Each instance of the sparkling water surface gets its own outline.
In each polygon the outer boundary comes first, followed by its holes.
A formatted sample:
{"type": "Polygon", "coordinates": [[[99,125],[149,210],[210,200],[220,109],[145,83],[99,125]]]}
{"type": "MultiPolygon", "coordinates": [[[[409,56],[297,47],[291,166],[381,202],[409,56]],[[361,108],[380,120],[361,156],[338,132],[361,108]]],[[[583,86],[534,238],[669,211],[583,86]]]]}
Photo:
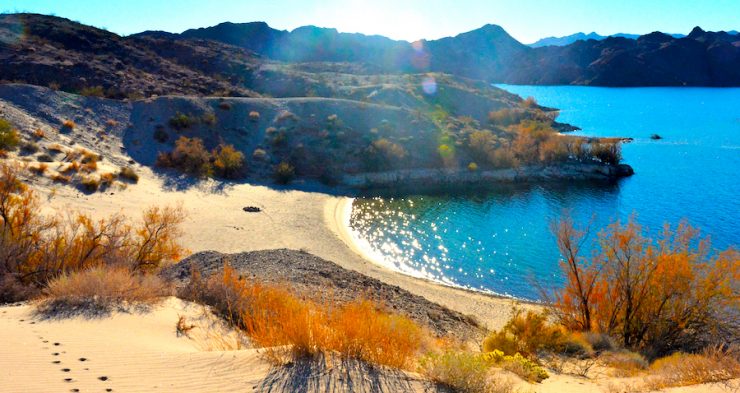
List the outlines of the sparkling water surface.
{"type": "Polygon", "coordinates": [[[558,285],[562,279],[558,265],[559,255],[548,224],[568,209],[578,223],[590,224],[592,234],[615,218],[625,219],[635,213],[639,222],[655,236],[666,222],[675,224],[684,218],[710,236],[714,247],[723,248],[740,244],[740,89],[692,88],[610,88],[563,86],[523,86],[501,85],[505,89],[524,97],[534,96],[540,104],[562,109],[559,120],[582,128],[578,135],[631,137],[635,140],[623,147],[624,160],[635,169],[636,174],[613,185],[597,184],[549,184],[505,186],[475,195],[421,196],[357,199],[353,202],[350,224],[354,234],[383,264],[406,273],[425,277],[456,285],[529,299],[539,299],[540,289],[558,285]],[[659,134],[664,139],[651,141],[650,134],[659,134]]]}

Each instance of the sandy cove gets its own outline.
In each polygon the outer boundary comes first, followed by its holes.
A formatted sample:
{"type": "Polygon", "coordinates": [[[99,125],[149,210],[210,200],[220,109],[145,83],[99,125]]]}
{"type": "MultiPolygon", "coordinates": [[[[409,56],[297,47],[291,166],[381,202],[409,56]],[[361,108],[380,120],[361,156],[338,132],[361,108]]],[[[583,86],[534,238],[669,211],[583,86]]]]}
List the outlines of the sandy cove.
{"type": "MultiPolygon", "coordinates": [[[[0,306],[0,380],[2,392],[99,391],[130,392],[161,391],[165,392],[292,391],[347,391],[347,373],[331,365],[298,370],[273,368],[253,349],[236,350],[231,340],[213,339],[227,333],[201,307],[172,297],[146,312],[118,312],[102,319],[44,319],[34,314],[33,305],[0,306]],[[181,314],[198,325],[192,338],[176,336],[175,323],[181,314]]],[[[403,275],[369,261],[353,243],[345,225],[348,199],[314,192],[284,191],[253,185],[231,185],[220,191],[212,181],[180,191],[167,190],[162,180],[145,168],[137,168],[141,175],[140,183],[124,189],[86,195],[67,187],[51,188],[37,185],[47,212],[81,211],[98,218],[119,212],[135,220],[145,206],[181,203],[188,213],[182,241],[191,251],[214,250],[228,253],[279,248],[301,249],[367,275],[397,286],[463,313],[473,315],[490,328],[498,328],[507,320],[516,301],[443,285],[423,279],[403,275]],[[246,206],[258,206],[263,211],[248,214],[241,209],[246,206]]],[[[368,379],[367,373],[354,369],[355,389],[364,386],[360,391],[429,391],[433,388],[413,374],[399,373],[384,374],[377,380],[368,379]]],[[[615,381],[610,379],[587,380],[569,375],[553,375],[539,385],[521,384],[525,391],[554,393],[606,391],[615,381]]],[[[670,390],[677,392],[722,392],[722,386],[697,386],[670,390]]]]}
{"type": "Polygon", "coordinates": [[[207,181],[180,191],[167,190],[163,181],[146,168],[139,167],[140,181],[124,190],[113,190],[87,195],[67,187],[50,188],[37,187],[45,199],[45,208],[50,212],[82,211],[95,217],[103,217],[119,212],[133,219],[137,219],[142,209],[148,206],[182,203],[189,216],[183,226],[184,236],[181,242],[192,252],[211,250],[227,253],[283,248],[303,250],[347,268],[402,288],[461,313],[474,316],[487,327],[493,329],[501,327],[508,319],[515,301],[468,290],[450,287],[424,279],[404,275],[372,262],[354,243],[345,224],[349,198],[333,196],[324,193],[277,189],[245,184],[230,184],[223,189],[218,188],[220,183],[207,181]],[[257,206],[263,211],[257,213],[248,213],[242,210],[244,206],[257,206]]]}

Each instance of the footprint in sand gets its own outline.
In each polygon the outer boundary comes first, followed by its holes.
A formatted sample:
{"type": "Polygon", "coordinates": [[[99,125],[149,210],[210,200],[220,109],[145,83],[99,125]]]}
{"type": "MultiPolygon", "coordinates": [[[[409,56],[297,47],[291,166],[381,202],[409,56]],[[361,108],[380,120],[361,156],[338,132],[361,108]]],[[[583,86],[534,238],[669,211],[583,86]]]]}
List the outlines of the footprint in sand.
{"type": "Polygon", "coordinates": [[[74,380],[71,378],[65,378],[64,381],[67,382],[71,382],[74,380]]]}
{"type": "Polygon", "coordinates": [[[52,353],[52,356],[58,356],[61,354],[58,352],[54,352],[56,353],[52,353]]]}
{"type": "Polygon", "coordinates": [[[54,346],[58,346],[62,345],[58,342],[53,343],[54,346]]]}
{"type": "Polygon", "coordinates": [[[107,381],[109,378],[106,376],[101,376],[97,378],[102,381],[107,381]]]}
{"type": "Polygon", "coordinates": [[[64,368],[62,369],[61,370],[61,371],[65,372],[69,372],[72,370],[69,368],[64,368]]]}
{"type": "Polygon", "coordinates": [[[60,364],[61,362],[62,361],[56,360],[51,362],[54,364],[60,364]]]}
{"type": "Polygon", "coordinates": [[[87,358],[83,357],[82,357],[78,359],[80,362],[84,362],[88,360],[87,358]]]}

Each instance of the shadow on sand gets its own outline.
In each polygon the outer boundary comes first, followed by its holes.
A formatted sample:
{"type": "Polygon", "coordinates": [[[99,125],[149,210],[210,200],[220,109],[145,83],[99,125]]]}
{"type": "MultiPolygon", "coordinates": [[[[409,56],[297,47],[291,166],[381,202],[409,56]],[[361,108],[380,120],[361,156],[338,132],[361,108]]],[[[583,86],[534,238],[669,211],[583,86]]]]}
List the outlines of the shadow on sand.
{"type": "Polygon", "coordinates": [[[447,392],[449,391],[430,382],[415,378],[411,375],[398,370],[382,367],[376,367],[357,360],[333,358],[329,361],[322,354],[314,358],[302,360],[282,366],[273,367],[263,381],[256,387],[256,391],[285,393],[290,392],[300,393],[317,392],[333,393],[340,392],[383,393],[400,392],[447,392]]]}

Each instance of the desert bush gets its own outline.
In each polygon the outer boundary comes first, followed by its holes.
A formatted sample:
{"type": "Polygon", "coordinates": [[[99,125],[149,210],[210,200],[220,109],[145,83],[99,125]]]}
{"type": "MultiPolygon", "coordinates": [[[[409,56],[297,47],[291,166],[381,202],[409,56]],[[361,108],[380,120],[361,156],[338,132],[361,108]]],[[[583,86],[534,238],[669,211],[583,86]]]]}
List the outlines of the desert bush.
{"type": "Polygon", "coordinates": [[[189,128],[197,123],[196,119],[194,119],[187,115],[179,112],[178,111],[175,115],[168,120],[168,123],[170,127],[178,131],[180,131],[189,128]]]}
{"type": "Polygon", "coordinates": [[[618,346],[614,339],[607,334],[603,333],[591,332],[585,332],[580,334],[586,342],[590,345],[593,350],[597,352],[612,351],[618,349],[618,346]]]}
{"type": "Polygon", "coordinates": [[[32,154],[38,152],[40,148],[38,144],[34,142],[30,141],[21,141],[20,146],[21,151],[25,154],[32,154]]]}
{"type": "Polygon", "coordinates": [[[568,160],[570,157],[568,146],[570,137],[557,135],[552,135],[539,144],[539,160],[544,163],[553,163],[562,162],[568,160]]]}
{"type": "Polygon", "coordinates": [[[592,157],[604,163],[609,164],[615,165],[621,162],[622,157],[621,152],[621,146],[618,142],[610,143],[600,143],[598,142],[590,144],[590,153],[592,157]]]}
{"type": "Polygon", "coordinates": [[[119,172],[118,175],[120,178],[125,179],[134,183],[138,183],[139,179],[139,176],[133,168],[126,166],[128,167],[122,167],[119,172]]]}
{"type": "Polygon", "coordinates": [[[16,148],[20,142],[20,136],[18,131],[12,127],[12,125],[6,120],[0,118],[0,150],[12,150],[16,148]]]}
{"type": "Polygon", "coordinates": [[[30,171],[39,176],[43,175],[46,171],[48,168],[48,164],[44,163],[39,163],[38,165],[32,166],[29,167],[30,171]]]}
{"type": "Polygon", "coordinates": [[[165,263],[178,259],[185,250],[176,242],[180,234],[179,226],[185,218],[181,207],[153,208],[145,209],[142,220],[130,225],[120,214],[96,221],[83,214],[70,214],[62,216],[50,217],[41,214],[39,198],[19,179],[20,168],[1,164],[0,169],[0,267],[4,272],[14,275],[24,283],[42,286],[51,279],[61,274],[76,271],[103,264],[125,265],[136,271],[150,271],[165,263]]]}
{"type": "Polygon", "coordinates": [[[80,181],[80,185],[84,191],[92,193],[97,192],[101,185],[101,181],[98,177],[94,176],[84,176],[80,181]]]}
{"type": "Polygon", "coordinates": [[[60,169],[60,172],[65,174],[70,173],[75,173],[79,171],[80,170],[80,166],[79,162],[75,161],[74,161],[68,164],[64,167],[60,169]]]}
{"type": "Polygon", "coordinates": [[[494,331],[484,340],[482,345],[485,352],[491,352],[498,349],[508,356],[520,353],[529,356],[535,355],[541,351],[550,351],[557,352],[562,350],[563,342],[566,335],[560,327],[552,325],[548,322],[546,314],[532,311],[525,312],[517,309],[512,317],[500,331],[494,331]]]}
{"type": "Polygon", "coordinates": [[[216,115],[212,112],[205,112],[201,117],[201,122],[204,124],[211,126],[215,125],[217,123],[217,119],[216,115]]]}
{"type": "Polygon", "coordinates": [[[560,322],[571,329],[606,333],[618,340],[621,345],[643,352],[650,358],[684,348],[694,348],[711,342],[737,340],[736,327],[738,323],[737,283],[740,278],[740,253],[733,249],[713,253],[708,239],[701,239],[697,230],[682,221],[674,230],[667,224],[657,242],[648,238],[632,216],[626,224],[616,221],[599,234],[592,258],[581,257],[581,248],[585,241],[586,231],[576,228],[571,219],[566,217],[554,223],[553,228],[563,260],[561,264],[566,280],[565,286],[554,294],[554,302],[560,322]]]}
{"type": "Polygon", "coordinates": [[[80,95],[84,96],[93,97],[103,97],[105,96],[103,87],[98,85],[98,86],[85,87],[80,90],[80,95]]]}
{"type": "Polygon", "coordinates": [[[478,166],[477,163],[474,162],[470,162],[467,166],[468,171],[474,172],[478,170],[478,166]]]}
{"type": "Polygon", "coordinates": [[[62,310],[107,310],[114,306],[130,304],[152,304],[163,297],[171,294],[171,290],[158,276],[137,274],[124,267],[100,266],[95,266],[83,270],[62,274],[52,279],[44,290],[45,299],[37,306],[41,312],[54,312],[62,310]]]}
{"type": "Polygon", "coordinates": [[[289,111],[283,110],[278,114],[277,119],[276,119],[278,123],[289,121],[295,122],[299,119],[296,115],[289,111]]]}
{"type": "Polygon", "coordinates": [[[604,365],[612,369],[617,377],[625,377],[634,376],[647,369],[649,363],[643,356],[638,353],[627,350],[620,350],[622,351],[608,352],[602,355],[600,358],[604,365]]]}
{"type": "Polygon", "coordinates": [[[189,174],[200,176],[209,176],[214,172],[211,163],[211,155],[205,147],[201,138],[189,138],[182,135],[175,143],[175,147],[170,153],[160,153],[157,159],[156,165],[163,167],[168,167],[175,168],[189,174]]]}
{"type": "Polygon", "coordinates": [[[73,120],[69,119],[67,119],[62,122],[62,127],[65,131],[69,131],[73,130],[76,126],[76,124],[73,120]]]}
{"type": "Polygon", "coordinates": [[[467,144],[473,158],[479,162],[488,162],[491,152],[496,149],[497,145],[496,137],[489,131],[485,130],[483,131],[473,131],[468,137],[468,142],[467,144]]]}
{"type": "Polygon", "coordinates": [[[157,142],[161,143],[165,143],[169,138],[169,134],[165,131],[163,126],[157,126],[154,132],[153,137],[157,142]]]}
{"type": "Polygon", "coordinates": [[[512,383],[498,378],[491,373],[491,365],[481,355],[467,352],[447,351],[441,354],[431,354],[421,360],[421,370],[424,375],[434,382],[452,389],[457,392],[470,393],[507,393],[513,390],[512,383]]]}
{"type": "Polygon", "coordinates": [[[535,98],[531,96],[530,96],[525,99],[526,100],[521,101],[520,106],[524,108],[535,108],[538,106],[537,102],[535,98]]]}
{"type": "Polygon", "coordinates": [[[0,272],[0,305],[8,303],[12,303],[29,300],[38,296],[41,293],[37,287],[26,285],[17,278],[16,275],[3,272],[0,272]]]}
{"type": "Polygon", "coordinates": [[[667,357],[658,359],[650,365],[649,369],[651,374],[646,380],[649,387],[656,390],[670,387],[719,382],[740,378],[740,364],[738,357],[737,348],[731,349],[724,347],[714,347],[705,349],[702,353],[697,354],[675,353],[667,357]]]}
{"type": "Polygon", "coordinates": [[[497,126],[506,127],[519,123],[526,118],[526,113],[522,110],[505,108],[497,111],[493,111],[488,114],[488,119],[490,123],[497,126]]]}
{"type": "Polygon", "coordinates": [[[549,378],[549,375],[545,369],[535,362],[522,356],[519,352],[512,355],[505,355],[503,351],[497,350],[490,352],[486,352],[481,355],[482,359],[489,363],[510,371],[528,381],[537,383],[541,382],[545,379],[549,378]]]}
{"type": "Polygon", "coordinates": [[[281,286],[267,285],[241,278],[227,264],[222,272],[211,277],[204,282],[196,274],[188,292],[193,299],[210,305],[228,320],[244,330],[254,344],[265,349],[264,353],[274,360],[284,360],[284,356],[299,357],[321,353],[337,352],[347,358],[357,359],[372,363],[402,368],[410,366],[414,357],[420,348],[423,337],[423,331],[407,318],[382,312],[373,304],[368,301],[361,300],[338,305],[329,302],[322,304],[300,299],[281,286]]]}
{"type": "Polygon", "coordinates": [[[33,134],[34,138],[39,139],[43,139],[45,136],[45,132],[41,129],[37,129],[33,131],[33,134]]]}
{"type": "Polygon", "coordinates": [[[71,178],[72,177],[61,174],[58,173],[53,175],[52,176],[51,178],[54,182],[67,184],[71,182],[71,178]]]}
{"type": "Polygon", "coordinates": [[[221,144],[212,152],[213,160],[213,167],[216,175],[225,178],[237,178],[241,176],[245,168],[244,161],[244,155],[235,149],[233,145],[227,145],[221,144]]]}
{"type": "Polygon", "coordinates": [[[41,153],[36,157],[37,161],[42,162],[47,162],[45,163],[53,162],[54,160],[54,158],[48,154],[46,153],[41,153]]]}
{"type": "Polygon", "coordinates": [[[286,162],[280,162],[275,168],[273,175],[277,183],[282,184],[287,184],[291,182],[295,176],[295,168],[290,164],[286,162]]]}
{"type": "Polygon", "coordinates": [[[263,149],[258,148],[254,150],[252,154],[252,158],[256,160],[261,161],[265,160],[267,157],[267,152],[263,149]]]}
{"type": "Polygon", "coordinates": [[[406,158],[408,154],[406,150],[400,145],[385,138],[381,138],[372,142],[366,151],[365,159],[370,170],[389,169],[395,167],[400,166],[406,158]]]}

